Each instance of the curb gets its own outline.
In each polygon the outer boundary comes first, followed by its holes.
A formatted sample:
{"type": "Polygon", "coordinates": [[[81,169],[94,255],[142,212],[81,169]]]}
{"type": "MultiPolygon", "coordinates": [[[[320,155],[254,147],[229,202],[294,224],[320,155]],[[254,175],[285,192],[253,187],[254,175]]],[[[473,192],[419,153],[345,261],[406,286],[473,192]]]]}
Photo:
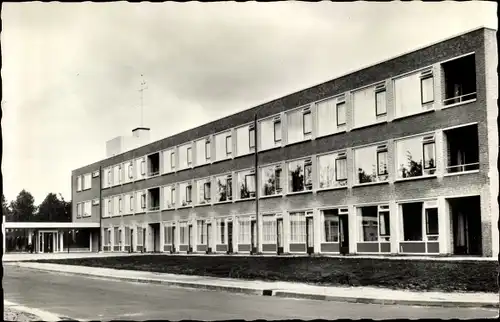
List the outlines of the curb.
{"type": "Polygon", "coordinates": [[[7,300],[4,300],[4,306],[7,307],[11,308],[20,312],[21,312],[36,316],[42,321],[58,321],[63,320],[62,318],[54,314],[47,311],[41,310],[39,309],[26,307],[16,303],[11,302],[7,300]]]}
{"type": "Polygon", "coordinates": [[[16,263],[15,266],[31,269],[54,272],[66,275],[73,275],[99,278],[107,280],[124,281],[151,284],[156,284],[180,287],[185,288],[210,290],[251,295],[279,297],[280,298],[289,298],[315,300],[330,301],[352,303],[368,304],[391,305],[421,306],[432,307],[477,308],[499,308],[499,303],[485,302],[444,301],[401,300],[395,299],[382,299],[362,297],[348,297],[306,293],[258,288],[250,288],[212,284],[205,284],[194,282],[182,282],[150,278],[113,276],[92,274],[91,273],[71,272],[61,271],[53,269],[41,267],[34,267],[26,266],[20,263],[16,263]]]}

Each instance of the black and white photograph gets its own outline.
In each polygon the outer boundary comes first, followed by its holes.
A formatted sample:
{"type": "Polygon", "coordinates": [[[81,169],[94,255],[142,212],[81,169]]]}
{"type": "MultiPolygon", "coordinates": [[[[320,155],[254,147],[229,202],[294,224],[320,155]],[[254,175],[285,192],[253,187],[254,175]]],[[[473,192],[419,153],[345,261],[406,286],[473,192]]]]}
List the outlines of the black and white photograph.
{"type": "Polygon", "coordinates": [[[50,2],[2,2],[1,9],[2,244],[4,321],[174,321],[392,319],[497,319],[499,315],[499,139],[497,3],[492,1],[330,2],[281,1],[277,2],[50,2]]]}

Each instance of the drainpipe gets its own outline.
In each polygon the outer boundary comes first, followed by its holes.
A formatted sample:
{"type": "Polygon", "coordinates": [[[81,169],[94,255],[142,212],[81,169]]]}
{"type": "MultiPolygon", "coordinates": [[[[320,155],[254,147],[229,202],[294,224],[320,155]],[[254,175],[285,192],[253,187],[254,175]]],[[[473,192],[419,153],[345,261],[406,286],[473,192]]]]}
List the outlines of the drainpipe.
{"type": "Polygon", "coordinates": [[[101,236],[102,228],[102,181],[103,174],[102,173],[102,166],[99,166],[99,220],[100,226],[99,224],[98,244],[98,251],[99,253],[102,249],[102,240],[103,236],[101,236]]]}
{"type": "Polygon", "coordinates": [[[257,141],[258,143],[257,116],[257,112],[259,111],[256,111],[254,117],[254,142],[255,172],[255,193],[256,215],[256,252],[258,255],[259,251],[259,195],[258,166],[258,151],[257,147],[258,147],[257,141]]]}

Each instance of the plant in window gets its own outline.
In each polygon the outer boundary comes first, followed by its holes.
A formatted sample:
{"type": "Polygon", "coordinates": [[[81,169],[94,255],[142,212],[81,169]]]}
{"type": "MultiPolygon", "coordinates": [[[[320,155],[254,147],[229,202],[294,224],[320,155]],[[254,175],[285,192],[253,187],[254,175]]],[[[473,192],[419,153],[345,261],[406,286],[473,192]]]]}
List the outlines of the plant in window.
{"type": "Polygon", "coordinates": [[[375,182],[376,180],[376,176],[367,174],[366,173],[362,168],[358,168],[358,173],[359,183],[364,183],[375,182]]]}
{"type": "Polygon", "coordinates": [[[296,169],[292,171],[291,170],[292,188],[292,192],[301,191],[305,190],[304,189],[304,177],[302,167],[299,165],[297,165],[296,169]]]}
{"type": "Polygon", "coordinates": [[[404,164],[401,165],[402,177],[405,178],[420,176],[422,175],[422,162],[417,162],[412,159],[412,155],[408,150],[407,152],[408,168],[405,167],[404,164]]]}
{"type": "Polygon", "coordinates": [[[250,196],[250,192],[247,187],[245,183],[243,182],[240,187],[240,198],[242,199],[251,197],[250,196]]]}
{"type": "Polygon", "coordinates": [[[218,201],[226,201],[227,199],[227,182],[223,181],[219,179],[218,181],[218,185],[219,199],[218,201]]]}

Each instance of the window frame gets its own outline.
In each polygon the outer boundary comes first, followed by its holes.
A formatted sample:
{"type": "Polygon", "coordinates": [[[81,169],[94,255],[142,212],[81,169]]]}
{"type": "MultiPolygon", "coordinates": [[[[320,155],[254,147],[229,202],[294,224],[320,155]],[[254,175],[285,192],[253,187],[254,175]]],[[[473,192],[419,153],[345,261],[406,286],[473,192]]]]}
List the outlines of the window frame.
{"type": "Polygon", "coordinates": [[[209,180],[203,183],[203,193],[204,201],[210,202],[211,200],[211,181],[209,180]],[[207,189],[208,191],[208,198],[207,195],[207,189]]]}
{"type": "Polygon", "coordinates": [[[375,89],[375,109],[376,117],[382,116],[386,116],[387,114],[387,91],[385,87],[385,85],[383,88],[375,89]],[[379,112],[378,95],[379,95],[382,94],[384,95],[384,105],[385,111],[381,112],[379,112]]]}
{"type": "Polygon", "coordinates": [[[335,158],[335,181],[344,181],[348,179],[347,162],[347,156],[340,156],[339,158],[338,154],[335,158]],[[345,178],[339,178],[339,169],[338,162],[340,161],[344,161],[346,170],[345,171],[345,178]]]}
{"type": "MultiPolygon", "coordinates": [[[[422,167],[423,171],[426,170],[436,170],[436,144],[434,138],[433,140],[423,141],[422,144],[422,167]],[[426,149],[424,148],[428,145],[432,145],[432,149],[434,158],[430,158],[429,161],[433,159],[434,165],[430,167],[429,168],[426,164],[426,149]]],[[[423,173],[422,173],[423,176],[427,174],[423,173]]]]}
{"type": "MultiPolygon", "coordinates": [[[[249,173],[244,176],[244,181],[245,187],[247,190],[249,194],[249,197],[247,198],[251,198],[255,197],[255,192],[256,194],[255,188],[256,190],[255,183],[255,173],[249,173]],[[254,190],[252,191],[250,191],[248,187],[249,187],[248,182],[248,177],[253,177],[254,182],[253,180],[254,190]],[[252,195],[253,193],[253,197],[252,195]]],[[[240,199],[248,199],[246,198],[241,198],[241,196],[240,195],[240,199]]]]}
{"type": "Polygon", "coordinates": [[[205,142],[205,159],[206,161],[210,161],[211,155],[211,143],[209,139],[206,139],[205,142]]]}
{"type": "Polygon", "coordinates": [[[248,130],[249,136],[249,146],[250,152],[253,149],[255,149],[255,128],[253,127],[249,127],[249,132],[248,130]]]}
{"type": "Polygon", "coordinates": [[[187,184],[185,190],[186,188],[186,203],[188,204],[192,203],[192,184],[187,184]]]}
{"type": "Polygon", "coordinates": [[[170,154],[170,161],[171,171],[175,171],[176,166],[175,157],[175,152],[173,149],[170,154]]]}
{"type": "Polygon", "coordinates": [[[429,74],[421,75],[426,72],[421,73],[420,78],[420,95],[422,107],[424,105],[433,103],[435,100],[435,92],[434,87],[435,85],[434,80],[434,76],[432,72],[431,70],[429,74]],[[428,80],[431,79],[432,89],[432,99],[424,102],[424,81],[428,80]]]}
{"type": "Polygon", "coordinates": [[[128,166],[128,176],[131,181],[134,178],[133,173],[133,164],[131,161],[128,166]]]}
{"type": "MultiPolygon", "coordinates": [[[[324,209],[327,210],[336,210],[337,214],[328,214],[322,213],[323,224],[322,235],[322,243],[325,243],[336,244],[340,242],[340,222],[339,213],[338,209],[324,209]],[[329,241],[327,240],[326,227],[327,222],[336,222],[337,224],[337,240],[329,241]],[[336,220],[328,219],[331,217],[335,217],[338,219],[336,220]]],[[[331,225],[330,228],[328,229],[331,229],[331,225]]]]}
{"type": "Polygon", "coordinates": [[[232,135],[230,134],[225,137],[225,147],[226,157],[230,157],[232,154],[232,144],[231,139],[232,135]],[[231,142],[228,142],[229,141],[231,142]]]}
{"type": "Polygon", "coordinates": [[[273,128],[274,142],[275,144],[280,143],[281,143],[282,139],[282,128],[281,123],[282,124],[281,119],[273,120],[273,128]],[[276,135],[279,134],[279,137],[276,135]],[[277,127],[278,125],[278,129],[277,127]]]}
{"type": "Polygon", "coordinates": [[[78,192],[82,191],[83,185],[83,180],[81,175],[79,176],[77,176],[77,192],[78,192]]]}
{"type": "Polygon", "coordinates": [[[307,110],[302,112],[302,119],[303,123],[302,124],[304,138],[304,140],[306,135],[311,135],[313,130],[312,118],[312,114],[311,110],[307,110]],[[309,119],[309,122],[310,128],[307,132],[306,130],[306,117],[310,118],[309,119]]]}
{"type": "Polygon", "coordinates": [[[133,211],[134,211],[134,196],[133,194],[129,196],[130,200],[129,198],[130,203],[129,207],[130,209],[128,210],[133,211]]]}
{"type": "Polygon", "coordinates": [[[341,126],[345,126],[347,122],[346,114],[346,110],[347,106],[345,100],[343,101],[337,101],[336,104],[336,119],[337,127],[341,126]],[[344,108],[343,115],[343,119],[344,119],[343,123],[339,123],[339,107],[343,107],[344,108]]]}
{"type": "Polygon", "coordinates": [[[380,176],[389,175],[388,162],[388,149],[386,148],[384,149],[376,150],[377,172],[377,177],[380,176]],[[385,173],[381,173],[380,170],[380,160],[381,162],[380,156],[381,154],[385,154],[385,173]]]}
{"type": "Polygon", "coordinates": [[[146,206],[147,199],[146,201],[147,198],[146,193],[141,193],[141,209],[144,209],[142,210],[146,209],[147,204],[146,206]]]}
{"type": "Polygon", "coordinates": [[[187,162],[186,162],[188,167],[191,167],[193,162],[192,157],[192,148],[190,145],[188,148],[187,146],[186,152],[186,156],[187,162]]]}
{"type": "Polygon", "coordinates": [[[425,203],[423,209],[424,212],[425,226],[425,232],[426,240],[429,241],[438,241],[436,240],[429,240],[428,237],[438,237],[439,239],[439,208],[437,207],[425,207],[425,203]],[[429,215],[428,210],[435,210],[436,220],[437,220],[436,225],[437,232],[433,233],[429,232],[429,215]]]}
{"type": "Polygon", "coordinates": [[[170,186],[170,202],[172,206],[172,208],[175,208],[176,202],[175,198],[176,196],[175,194],[176,190],[175,186],[170,186]]]}

